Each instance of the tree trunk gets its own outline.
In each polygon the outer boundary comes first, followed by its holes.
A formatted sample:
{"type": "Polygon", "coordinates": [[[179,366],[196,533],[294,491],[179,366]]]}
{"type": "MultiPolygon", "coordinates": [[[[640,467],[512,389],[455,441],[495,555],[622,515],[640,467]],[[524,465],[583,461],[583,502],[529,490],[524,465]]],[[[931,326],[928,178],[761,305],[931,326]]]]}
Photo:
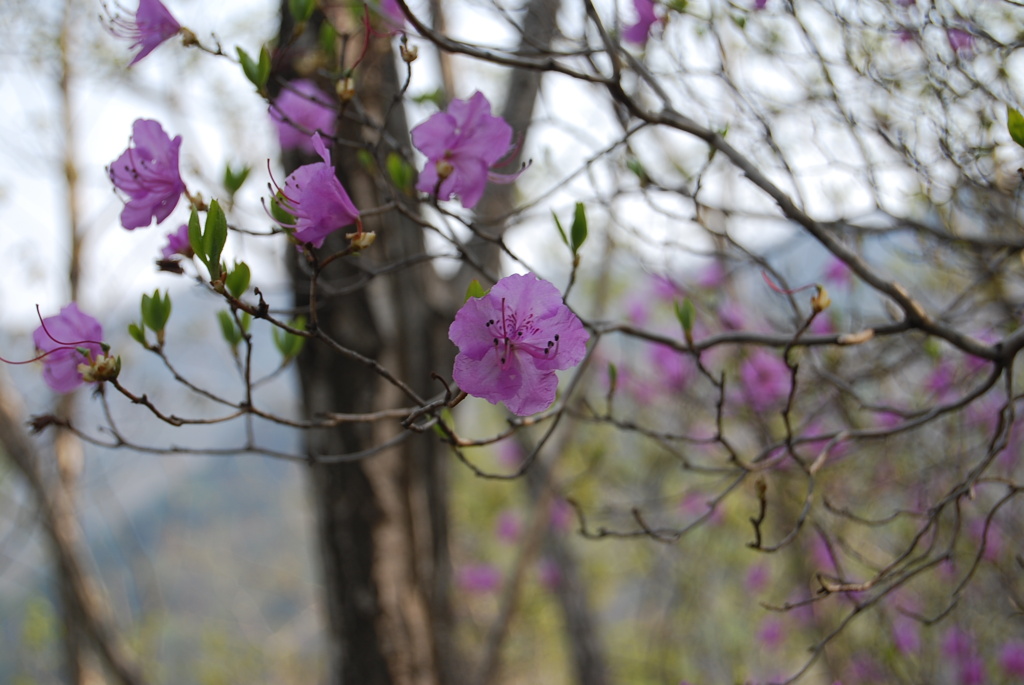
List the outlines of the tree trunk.
{"type": "MultiPolygon", "coordinates": [[[[345,424],[335,429],[309,432],[310,480],[316,517],[328,634],[329,682],[341,685],[430,685],[453,682],[457,671],[451,637],[450,583],[443,464],[433,433],[407,436],[398,446],[363,459],[330,459],[366,451],[406,431],[396,425],[345,424]]],[[[317,279],[317,326],[340,344],[377,361],[408,383],[421,398],[443,389],[432,382],[430,373],[450,368],[451,352],[439,361],[436,341],[440,318],[424,305],[424,294],[434,277],[430,263],[416,261],[424,253],[422,228],[395,211],[364,219],[365,229],[377,231],[378,241],[362,255],[334,261],[317,279]],[[368,275],[385,266],[403,265],[369,279],[368,275]]],[[[381,170],[391,145],[408,147],[408,127],[401,105],[395,106],[400,81],[388,38],[373,38],[355,74],[356,99],[338,121],[337,138],[372,149],[381,170]],[[358,111],[359,124],[348,115],[358,111]]],[[[312,417],[325,412],[365,412],[399,403],[409,406],[411,401],[364,364],[321,345],[308,345],[298,361],[306,412],[312,417]]],[[[331,155],[341,181],[360,210],[379,207],[395,197],[380,174],[370,174],[351,145],[335,145],[331,155]]],[[[310,275],[294,268],[295,304],[300,312],[309,307],[310,275]]],[[[341,32],[351,28],[352,42],[362,42],[360,26],[344,26],[351,8],[339,7],[336,16],[325,2],[321,6],[341,32]]],[[[346,246],[348,241],[335,233],[317,253],[327,255],[346,246]]]]}

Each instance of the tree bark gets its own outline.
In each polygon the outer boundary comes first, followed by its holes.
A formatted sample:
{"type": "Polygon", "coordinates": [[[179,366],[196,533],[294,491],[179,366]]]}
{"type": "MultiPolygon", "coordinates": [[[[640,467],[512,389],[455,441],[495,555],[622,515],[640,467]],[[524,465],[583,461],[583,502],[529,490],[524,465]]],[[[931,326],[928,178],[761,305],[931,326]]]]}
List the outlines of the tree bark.
{"type": "MultiPolygon", "coordinates": [[[[431,685],[454,682],[457,669],[452,643],[445,479],[439,445],[431,433],[406,437],[398,446],[364,459],[332,461],[330,455],[349,455],[370,450],[405,431],[399,426],[348,425],[308,434],[307,444],[328,630],[329,682],[341,685],[431,685]]],[[[396,211],[364,218],[365,229],[377,232],[378,241],[361,256],[335,260],[317,279],[317,318],[319,328],[338,343],[378,362],[405,380],[421,398],[443,389],[431,381],[431,373],[450,367],[450,352],[440,359],[436,341],[440,318],[424,304],[424,294],[436,277],[429,263],[417,259],[424,254],[422,228],[396,211]]],[[[332,157],[342,184],[361,210],[382,206],[397,196],[381,174],[370,173],[350,142],[372,152],[381,170],[391,149],[408,153],[408,126],[398,96],[400,81],[389,39],[375,37],[354,74],[356,97],[339,116],[337,138],[347,144],[333,146],[332,157]]],[[[411,401],[367,366],[314,343],[299,356],[298,365],[306,411],[311,417],[323,412],[362,412],[411,401]]],[[[361,25],[349,25],[351,6],[320,4],[334,25],[356,45],[362,41],[361,25]]],[[[300,312],[310,307],[310,273],[294,268],[295,304],[300,312]]],[[[348,241],[335,233],[317,253],[327,255],[346,246],[348,241]]],[[[291,27],[284,25],[282,35],[289,35],[291,27]]]]}

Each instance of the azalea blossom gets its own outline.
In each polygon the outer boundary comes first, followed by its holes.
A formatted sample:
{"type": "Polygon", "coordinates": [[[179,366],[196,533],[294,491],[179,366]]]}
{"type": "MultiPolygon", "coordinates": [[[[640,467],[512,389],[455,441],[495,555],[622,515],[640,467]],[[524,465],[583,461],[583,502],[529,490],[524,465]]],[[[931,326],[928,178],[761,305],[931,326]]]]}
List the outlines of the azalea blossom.
{"type": "Polygon", "coordinates": [[[488,180],[510,183],[518,174],[502,175],[491,172],[491,168],[509,153],[513,134],[511,126],[500,117],[492,115],[490,103],[482,93],[477,92],[468,100],[452,100],[446,112],[436,113],[411,130],[412,142],[427,158],[427,163],[420,175],[416,188],[420,191],[437,195],[439,200],[447,200],[457,195],[465,208],[473,208],[482,196],[488,180]]]}
{"type": "Polygon", "coordinates": [[[406,23],[406,18],[401,8],[398,4],[396,0],[380,0],[378,11],[384,20],[396,31],[401,31],[404,27],[406,23]]]}
{"type": "Polygon", "coordinates": [[[292,82],[283,88],[278,96],[270,106],[269,113],[275,124],[282,149],[298,149],[311,154],[316,153],[312,141],[312,133],[319,132],[332,137],[335,131],[336,112],[333,107],[331,98],[312,81],[304,78],[292,82]]]}
{"type": "Polygon", "coordinates": [[[162,256],[164,260],[168,260],[172,258],[176,255],[190,257],[194,254],[189,240],[188,231],[188,226],[183,224],[174,232],[167,235],[168,243],[162,249],[162,256]]]}
{"type": "Polygon", "coordinates": [[[956,28],[949,28],[946,33],[948,42],[951,48],[955,53],[968,55],[973,51],[975,39],[972,34],[962,29],[956,28]]]}
{"type": "Polygon", "coordinates": [[[97,362],[102,364],[106,359],[101,343],[103,336],[102,327],[96,319],[80,311],[75,302],[63,307],[58,315],[45,318],[33,334],[33,341],[38,350],[46,355],[40,358],[44,365],[43,379],[52,390],[61,393],[71,392],[84,382],[98,379],[93,377],[85,378],[97,362]]]}
{"type": "Polygon", "coordinates": [[[107,170],[112,183],[129,198],[121,214],[121,225],[128,230],[149,226],[154,218],[158,224],[166,219],[173,210],[185,188],[179,172],[179,153],[182,140],[178,135],[172,141],[157,121],[140,119],[135,121],[130,145],[107,170]]]}
{"type": "Polygon", "coordinates": [[[295,238],[302,243],[310,243],[315,247],[320,247],[329,234],[343,227],[354,224],[360,225],[359,212],[338,179],[330,155],[318,133],[311,137],[313,148],[323,161],[301,166],[287,177],[283,188],[279,188],[277,201],[280,207],[294,218],[294,223],[281,223],[284,228],[293,230],[295,238]]]}
{"type": "Polygon", "coordinates": [[[638,15],[638,19],[635,23],[624,28],[621,35],[623,40],[639,45],[645,45],[649,38],[650,33],[653,26],[657,20],[654,10],[654,0],[633,0],[634,7],[638,15]]]}
{"type": "Polygon", "coordinates": [[[740,367],[740,377],[745,397],[751,408],[759,412],[769,409],[786,398],[790,393],[791,373],[789,367],[777,356],[760,348],[754,348],[740,367]]]}
{"type": "Polygon", "coordinates": [[[138,8],[133,18],[110,15],[110,31],[116,36],[134,41],[130,49],[141,48],[128,66],[134,65],[165,41],[183,30],[181,26],[159,0],[140,0],[138,8]]]}
{"type": "Polygon", "coordinates": [[[545,410],[554,402],[558,380],[554,371],[574,367],[583,360],[589,335],[576,315],[563,303],[561,295],[553,285],[530,274],[509,276],[501,280],[483,297],[469,299],[458,312],[449,330],[449,337],[459,348],[453,371],[454,379],[463,391],[495,404],[502,401],[512,413],[522,416],[545,410]]]}

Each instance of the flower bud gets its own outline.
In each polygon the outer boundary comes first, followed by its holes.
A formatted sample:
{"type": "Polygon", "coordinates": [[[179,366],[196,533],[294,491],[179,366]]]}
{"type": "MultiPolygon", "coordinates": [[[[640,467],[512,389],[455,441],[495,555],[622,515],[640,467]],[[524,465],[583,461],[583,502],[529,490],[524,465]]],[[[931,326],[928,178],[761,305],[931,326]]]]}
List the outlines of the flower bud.
{"type": "Polygon", "coordinates": [[[376,236],[375,232],[371,231],[362,231],[354,233],[348,233],[344,236],[351,241],[351,244],[354,248],[363,249],[369,248],[375,242],[376,236]]]}
{"type": "Polygon", "coordinates": [[[355,95],[355,90],[354,79],[351,77],[347,77],[337,82],[336,87],[336,91],[338,96],[342,101],[347,102],[351,100],[355,95]]]}
{"type": "Polygon", "coordinates": [[[812,311],[816,314],[820,313],[829,307],[831,300],[825,288],[820,285],[816,285],[816,294],[811,298],[810,302],[812,307],[812,311]]]}
{"type": "Polygon", "coordinates": [[[400,47],[400,54],[404,62],[410,63],[416,60],[418,56],[418,46],[409,47],[403,43],[400,47]]]}

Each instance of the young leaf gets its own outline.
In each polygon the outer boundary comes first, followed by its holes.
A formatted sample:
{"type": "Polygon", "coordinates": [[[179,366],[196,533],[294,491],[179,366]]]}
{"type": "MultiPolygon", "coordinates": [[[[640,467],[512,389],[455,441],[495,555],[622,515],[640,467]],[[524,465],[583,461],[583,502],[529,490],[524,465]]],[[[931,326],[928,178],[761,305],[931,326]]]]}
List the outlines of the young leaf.
{"type": "Polygon", "coordinates": [[[682,303],[678,302],[674,303],[675,312],[678,319],[684,332],[688,334],[692,333],[695,316],[695,309],[693,303],[689,298],[685,298],[682,303]]]}
{"type": "Polygon", "coordinates": [[[316,6],[316,0],[289,0],[289,12],[296,23],[305,22],[309,20],[316,6]]]}
{"type": "Polygon", "coordinates": [[[404,192],[410,193],[413,187],[414,175],[412,168],[401,155],[395,152],[390,152],[386,159],[386,165],[389,175],[395,186],[404,192]]]}
{"type": "Polygon", "coordinates": [[[222,335],[226,342],[234,349],[242,341],[242,333],[239,329],[230,313],[226,311],[221,311],[217,313],[222,335]]]}
{"type": "Polygon", "coordinates": [[[1007,125],[1008,131],[1012,139],[1020,146],[1024,146],[1024,116],[1018,111],[1007,106],[1007,125]]]}
{"type": "Polygon", "coordinates": [[[257,87],[262,91],[269,80],[271,69],[271,59],[269,51],[265,45],[261,47],[257,72],[258,82],[257,87]]]}
{"type": "Polygon", "coordinates": [[[226,165],[223,180],[223,184],[229,195],[234,196],[244,183],[248,177],[251,170],[249,166],[245,165],[236,171],[230,165],[226,165]]]}
{"type": "MultiPolygon", "coordinates": [[[[288,332],[274,327],[272,331],[275,345],[285,361],[286,362],[298,356],[305,344],[306,338],[288,332]]],[[[305,317],[301,316],[289,322],[289,326],[296,329],[305,329],[306,323],[305,317]]]]}
{"type": "Polygon", "coordinates": [[[251,274],[250,270],[245,262],[239,262],[231,272],[225,277],[225,284],[228,290],[234,298],[239,298],[248,288],[250,282],[251,274]]]}
{"type": "Polygon", "coordinates": [[[128,332],[132,338],[145,347],[149,347],[145,337],[145,329],[134,323],[130,323],[128,328],[128,332]]]}
{"type": "Polygon", "coordinates": [[[477,279],[473,279],[468,286],[464,301],[467,301],[471,298],[479,298],[484,296],[488,293],[481,285],[477,279]]]}
{"type": "Polygon", "coordinates": [[[205,225],[205,230],[203,234],[203,245],[206,258],[205,262],[210,272],[211,279],[215,280],[220,277],[220,256],[226,243],[228,231],[226,217],[217,200],[213,200],[210,204],[205,225]]]}
{"type": "Polygon", "coordinates": [[[244,50],[240,47],[236,47],[237,54],[244,73],[247,79],[255,85],[259,90],[264,85],[259,82],[259,67],[256,61],[244,50]]]}
{"type": "Polygon", "coordinates": [[[588,236],[588,229],[584,203],[578,201],[575,208],[574,218],[570,233],[571,243],[571,248],[574,255],[576,255],[588,236]]]}
{"type": "Polygon", "coordinates": [[[552,214],[556,227],[563,242],[567,247],[570,247],[569,241],[563,228],[557,215],[553,211],[552,214]]]}
{"type": "Polygon", "coordinates": [[[191,214],[188,225],[188,234],[190,246],[197,257],[205,264],[207,259],[203,246],[202,236],[197,209],[193,208],[191,214]]]}

